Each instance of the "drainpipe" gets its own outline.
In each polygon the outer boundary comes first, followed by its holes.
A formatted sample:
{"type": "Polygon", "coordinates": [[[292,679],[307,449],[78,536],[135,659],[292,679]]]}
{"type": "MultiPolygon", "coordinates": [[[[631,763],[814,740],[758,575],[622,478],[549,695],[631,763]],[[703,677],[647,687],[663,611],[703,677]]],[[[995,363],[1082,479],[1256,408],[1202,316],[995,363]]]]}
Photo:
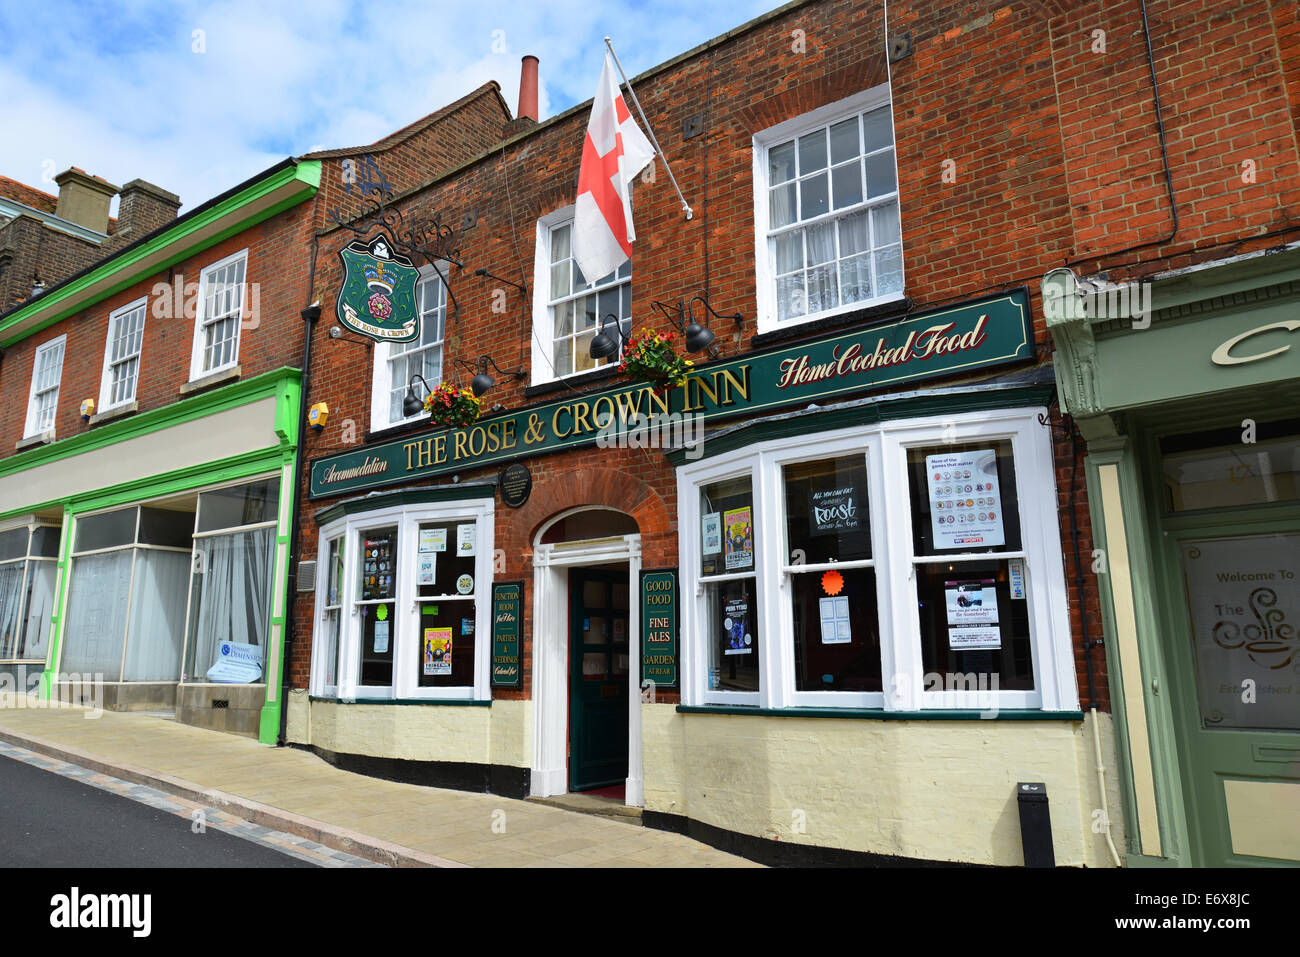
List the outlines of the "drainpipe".
{"type": "MultiPolygon", "coordinates": [[[[299,437],[296,451],[291,506],[292,526],[288,559],[288,568],[283,662],[280,693],[281,715],[277,746],[286,746],[290,662],[289,653],[292,646],[296,619],[295,609],[297,598],[297,568],[300,546],[300,522],[299,517],[301,481],[307,426],[307,417],[313,336],[315,327],[321,315],[321,305],[316,301],[299,313],[306,324],[298,419],[299,437]]],[[[309,290],[313,290],[318,244],[318,237],[313,236],[309,283],[309,290]]]]}

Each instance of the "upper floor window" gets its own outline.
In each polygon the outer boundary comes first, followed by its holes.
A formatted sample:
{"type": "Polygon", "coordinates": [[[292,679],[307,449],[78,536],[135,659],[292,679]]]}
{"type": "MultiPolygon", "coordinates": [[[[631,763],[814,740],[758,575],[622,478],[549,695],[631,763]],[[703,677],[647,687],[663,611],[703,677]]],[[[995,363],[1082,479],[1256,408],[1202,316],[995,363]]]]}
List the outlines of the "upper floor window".
{"type": "Polygon", "coordinates": [[[887,87],[879,87],[786,122],[756,136],[756,227],[760,331],[903,297],[904,289],[899,206],[892,120],[887,87]]]}
{"type": "Polygon", "coordinates": [[[29,437],[44,433],[54,428],[66,341],[66,334],[40,346],[35,353],[28,411],[24,436],[29,437]]]}
{"type": "Polygon", "coordinates": [[[247,249],[205,268],[201,275],[196,320],[196,331],[190,379],[196,379],[237,365],[239,340],[244,301],[247,249]]]}
{"type": "Polygon", "coordinates": [[[110,314],[99,407],[102,411],[135,401],[147,303],[147,299],[140,299],[110,314]]]}
{"type": "Polygon", "coordinates": [[[613,326],[617,322],[625,338],[631,334],[631,262],[627,262],[611,273],[594,281],[584,277],[572,255],[573,209],[569,208],[542,219],[539,224],[534,330],[533,381],[543,382],[591,370],[618,360],[618,353],[605,358],[592,358],[590,343],[607,321],[610,328],[607,334],[616,338],[613,326]]]}
{"type": "MultiPolygon", "coordinates": [[[[403,402],[414,375],[419,374],[431,388],[436,388],[443,376],[443,347],[447,309],[446,289],[436,271],[426,266],[415,292],[420,314],[418,337],[410,342],[376,343],[372,386],[371,429],[375,431],[419,419],[424,413],[408,418],[403,414],[403,402]]],[[[417,379],[413,385],[417,397],[423,400],[428,391],[417,379]]]]}

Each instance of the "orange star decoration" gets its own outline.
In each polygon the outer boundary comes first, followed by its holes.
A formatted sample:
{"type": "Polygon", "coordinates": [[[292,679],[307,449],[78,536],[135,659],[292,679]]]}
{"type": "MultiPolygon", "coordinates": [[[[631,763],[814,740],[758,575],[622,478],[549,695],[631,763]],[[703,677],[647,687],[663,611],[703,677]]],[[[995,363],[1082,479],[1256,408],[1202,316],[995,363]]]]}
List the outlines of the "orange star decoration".
{"type": "Polygon", "coordinates": [[[823,589],[827,595],[833,596],[837,595],[843,590],[844,581],[842,576],[837,570],[831,570],[824,573],[821,580],[823,589]]]}

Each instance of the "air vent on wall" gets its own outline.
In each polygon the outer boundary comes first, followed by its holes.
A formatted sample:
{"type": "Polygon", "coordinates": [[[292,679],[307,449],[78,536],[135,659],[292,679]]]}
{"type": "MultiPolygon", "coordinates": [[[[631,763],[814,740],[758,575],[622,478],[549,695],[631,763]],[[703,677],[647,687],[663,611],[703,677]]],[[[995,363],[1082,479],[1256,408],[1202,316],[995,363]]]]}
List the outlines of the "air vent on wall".
{"type": "Polygon", "coordinates": [[[296,591],[301,592],[311,592],[315,590],[316,584],[316,567],[318,563],[314,560],[298,562],[296,581],[296,591]]]}

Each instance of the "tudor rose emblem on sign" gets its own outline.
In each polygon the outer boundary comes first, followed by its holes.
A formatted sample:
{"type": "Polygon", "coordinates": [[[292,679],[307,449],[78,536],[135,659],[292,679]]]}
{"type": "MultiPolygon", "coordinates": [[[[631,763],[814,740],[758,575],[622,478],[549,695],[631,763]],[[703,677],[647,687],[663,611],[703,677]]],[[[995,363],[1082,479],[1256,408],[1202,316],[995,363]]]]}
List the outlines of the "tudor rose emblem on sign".
{"type": "Polygon", "coordinates": [[[416,300],[416,287],[419,271],[409,259],[393,252],[393,241],[383,233],[368,242],[355,239],[338,252],[345,270],[337,301],[337,318],[348,329],[378,341],[411,341],[419,336],[419,313],[416,300]]]}

